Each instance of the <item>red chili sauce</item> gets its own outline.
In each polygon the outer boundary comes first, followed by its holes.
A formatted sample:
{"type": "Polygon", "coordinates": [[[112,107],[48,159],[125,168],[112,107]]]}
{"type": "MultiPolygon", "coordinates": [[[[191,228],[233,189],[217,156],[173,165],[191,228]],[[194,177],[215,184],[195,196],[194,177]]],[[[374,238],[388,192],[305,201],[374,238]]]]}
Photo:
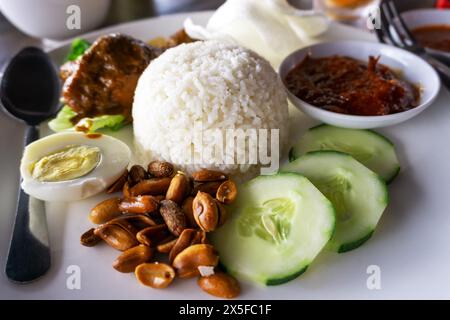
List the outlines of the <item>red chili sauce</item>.
{"type": "Polygon", "coordinates": [[[100,133],[89,133],[85,135],[87,136],[85,137],[92,139],[97,139],[102,137],[102,134],[100,133]]]}
{"type": "Polygon", "coordinates": [[[399,79],[395,73],[387,67],[378,63],[379,58],[369,57],[369,64],[352,58],[343,56],[334,56],[319,58],[314,58],[307,56],[304,60],[289,72],[285,78],[285,82],[288,88],[294,95],[312,105],[326,110],[344,114],[372,116],[392,114],[408,110],[417,106],[419,99],[419,92],[417,88],[403,80],[399,79]]]}
{"type": "Polygon", "coordinates": [[[432,49],[444,51],[450,53],[450,25],[428,25],[419,27],[412,30],[412,32],[417,41],[424,46],[432,49]]]}

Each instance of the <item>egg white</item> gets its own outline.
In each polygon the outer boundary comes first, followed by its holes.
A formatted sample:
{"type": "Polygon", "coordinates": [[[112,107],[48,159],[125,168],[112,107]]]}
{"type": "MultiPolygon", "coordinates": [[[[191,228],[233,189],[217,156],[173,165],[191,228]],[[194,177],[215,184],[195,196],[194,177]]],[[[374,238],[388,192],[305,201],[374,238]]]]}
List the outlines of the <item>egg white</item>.
{"type": "Polygon", "coordinates": [[[128,146],[123,142],[117,139],[107,135],[101,135],[100,137],[90,138],[85,134],[80,132],[66,132],[62,133],[57,133],[43,138],[32,143],[25,148],[21,162],[20,170],[22,177],[21,188],[28,194],[36,198],[46,201],[64,201],[69,202],[84,199],[104,191],[107,187],[117,180],[127,167],[130,161],[131,152],[128,146]],[[96,167],[89,173],[79,178],[67,181],[51,182],[44,182],[36,180],[32,176],[31,168],[34,163],[42,158],[69,145],[81,145],[94,146],[99,148],[101,152],[100,160],[96,167]]]}

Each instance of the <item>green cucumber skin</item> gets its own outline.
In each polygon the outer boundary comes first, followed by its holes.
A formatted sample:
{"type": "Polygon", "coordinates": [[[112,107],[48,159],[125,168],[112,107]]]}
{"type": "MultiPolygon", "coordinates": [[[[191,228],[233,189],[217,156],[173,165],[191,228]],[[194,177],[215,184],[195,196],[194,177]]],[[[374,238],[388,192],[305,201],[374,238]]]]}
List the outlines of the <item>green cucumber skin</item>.
{"type": "MultiPolygon", "coordinates": [[[[284,284],[293,280],[299,277],[308,270],[309,266],[312,261],[306,262],[308,263],[303,263],[296,271],[290,272],[291,273],[277,278],[260,279],[263,281],[257,281],[256,283],[263,286],[275,286],[284,284]]],[[[332,224],[329,229],[325,231],[327,242],[331,239],[335,232],[336,228],[336,211],[331,201],[325,198],[329,207],[330,213],[330,218],[332,218],[332,224]]],[[[224,261],[219,260],[218,269],[235,277],[238,278],[242,277],[250,281],[255,282],[255,280],[243,276],[235,269],[228,267],[224,261]]],[[[277,172],[276,175],[281,176],[290,176],[301,177],[309,181],[305,176],[299,173],[295,172],[287,172],[277,172]]],[[[263,175],[253,179],[265,179],[270,178],[274,175],[263,175]]],[[[322,251],[326,249],[326,244],[322,249],[322,251]]]]}
{"type": "MultiPolygon", "coordinates": [[[[386,180],[382,179],[387,185],[391,184],[397,177],[399,174],[401,170],[401,166],[398,166],[395,171],[393,171],[389,178],[386,180]]],[[[395,144],[389,139],[385,136],[375,131],[369,129],[365,129],[368,131],[378,136],[383,139],[395,149],[395,144]]]]}
{"type": "MultiPolygon", "coordinates": [[[[333,250],[331,251],[335,251],[340,254],[343,253],[354,250],[361,246],[370,239],[375,231],[375,229],[372,229],[368,234],[361,238],[353,242],[349,243],[343,244],[336,249],[338,250],[333,250]]],[[[389,203],[389,195],[387,185],[388,183],[380,176],[375,173],[373,174],[376,174],[379,180],[385,187],[384,189],[385,191],[384,203],[386,204],[386,207],[389,203]]]]}
{"type": "MultiPolygon", "coordinates": [[[[361,238],[352,242],[343,244],[338,247],[333,247],[327,246],[327,249],[339,253],[344,253],[356,249],[362,245],[371,238],[375,230],[374,228],[367,234],[361,238]]],[[[297,159],[303,156],[309,155],[326,154],[336,154],[345,156],[354,159],[351,155],[344,152],[333,150],[319,150],[315,151],[311,151],[304,154],[298,157],[297,159]]],[[[385,194],[383,199],[383,203],[387,206],[389,203],[389,195],[388,190],[387,183],[381,176],[376,173],[372,171],[383,187],[385,194]]],[[[331,239],[333,235],[336,228],[336,217],[335,219],[335,227],[330,238],[331,239]]],[[[331,205],[336,216],[336,211],[333,205],[331,205]]],[[[318,126],[325,126],[323,124],[318,126]]],[[[398,172],[400,168],[396,171],[398,172]]]]}
{"type": "Polygon", "coordinates": [[[289,162],[291,162],[295,160],[297,158],[294,154],[294,148],[292,148],[294,147],[290,148],[288,155],[289,162]]]}
{"type": "MultiPolygon", "coordinates": [[[[265,280],[267,281],[263,284],[266,286],[275,286],[284,284],[293,280],[299,277],[307,271],[309,267],[309,264],[300,269],[300,270],[289,275],[284,277],[265,280]]],[[[335,232],[336,228],[336,211],[334,207],[330,201],[329,204],[332,211],[334,216],[334,220],[333,227],[329,230],[329,234],[328,241],[332,238],[335,232]]],[[[219,260],[218,269],[237,277],[238,275],[235,271],[229,270],[223,262],[219,260]]],[[[296,174],[298,173],[293,173],[296,174]]]]}
{"type": "MultiPolygon", "coordinates": [[[[385,141],[394,148],[395,148],[395,144],[389,139],[385,136],[373,130],[369,129],[359,129],[363,131],[369,132],[379,137],[385,141]]],[[[384,178],[383,181],[387,184],[388,184],[392,183],[399,174],[401,170],[401,166],[398,166],[389,176],[386,180],[384,178]]],[[[298,158],[303,155],[297,155],[296,156],[294,148],[296,147],[292,147],[289,151],[288,156],[289,162],[292,162],[298,158]]],[[[322,127],[333,127],[333,126],[323,123],[312,127],[308,129],[308,131],[312,131],[316,129],[318,129],[322,127]]],[[[315,151],[311,151],[309,152],[313,152],[315,151]]]]}
{"type": "MultiPolygon", "coordinates": [[[[391,174],[388,180],[384,180],[381,176],[379,176],[382,181],[388,185],[392,183],[397,177],[399,174],[401,170],[401,168],[399,165],[394,172],[391,174]]],[[[292,147],[289,152],[289,162],[292,162],[302,156],[303,155],[295,156],[294,154],[294,150],[292,147]]],[[[312,151],[305,153],[307,154],[315,152],[328,151],[332,151],[342,153],[351,156],[350,154],[338,151],[332,150],[320,150],[316,151],[312,151]]]]}
{"type": "MultiPolygon", "coordinates": [[[[330,201],[326,198],[331,211],[333,216],[333,224],[329,231],[328,230],[329,238],[328,237],[329,241],[333,236],[336,230],[337,220],[337,213],[335,208],[331,201],[330,201]]],[[[285,171],[285,172],[278,171],[276,175],[283,175],[287,176],[292,175],[300,176],[308,180],[309,182],[308,178],[301,174],[300,173],[292,172],[285,171]]],[[[345,153],[337,151],[331,150],[320,150],[318,151],[307,152],[310,153],[319,153],[323,152],[332,153],[343,154],[343,155],[351,157],[351,156],[345,153]]],[[[382,177],[378,176],[379,180],[385,183],[382,177]]],[[[388,201],[388,197],[387,190],[386,188],[386,201],[388,201]]],[[[259,177],[263,177],[265,176],[261,176],[259,177]]]]}
{"type": "Polygon", "coordinates": [[[340,254],[343,253],[353,250],[361,246],[362,245],[371,238],[374,232],[374,230],[373,230],[367,234],[367,235],[360,239],[350,243],[341,245],[336,252],[340,254]]]}
{"type": "Polygon", "coordinates": [[[365,130],[368,131],[372,133],[373,134],[378,136],[384,140],[393,147],[395,148],[395,144],[389,139],[385,136],[373,130],[367,129],[365,130]]]}
{"type": "MultiPolygon", "coordinates": [[[[396,170],[395,170],[387,181],[385,181],[385,183],[389,185],[390,184],[395,180],[400,173],[401,169],[401,168],[399,165],[396,170]]],[[[382,180],[384,181],[384,179],[382,180]]]]}
{"type": "Polygon", "coordinates": [[[282,278],[268,279],[265,284],[267,286],[275,286],[283,284],[291,281],[295,279],[304,273],[308,269],[309,265],[307,265],[305,266],[297,272],[290,275],[282,278]]]}
{"type": "MultiPolygon", "coordinates": [[[[389,139],[385,136],[373,130],[369,129],[357,129],[355,130],[367,131],[372,133],[378,136],[384,140],[393,147],[395,147],[395,144],[389,139]]],[[[333,126],[323,123],[316,126],[309,128],[308,131],[313,131],[311,130],[317,129],[321,127],[333,127],[333,126]]],[[[339,128],[338,126],[337,128],[339,128]]]]}
{"type": "Polygon", "coordinates": [[[328,241],[330,241],[334,235],[336,230],[337,222],[337,212],[332,202],[327,199],[329,202],[330,209],[331,209],[333,213],[333,217],[334,219],[332,228],[329,230],[329,234],[328,241]]]}
{"type": "Polygon", "coordinates": [[[377,176],[381,184],[383,185],[385,193],[384,202],[386,206],[387,207],[390,201],[389,190],[387,185],[389,184],[380,176],[378,174],[377,176]]]}
{"type": "MultiPolygon", "coordinates": [[[[314,150],[316,151],[311,151],[306,153],[303,155],[302,156],[318,154],[324,154],[322,153],[329,154],[335,154],[348,157],[353,158],[350,154],[344,152],[333,150],[314,150]]],[[[301,157],[300,155],[297,159],[301,157]]]]}

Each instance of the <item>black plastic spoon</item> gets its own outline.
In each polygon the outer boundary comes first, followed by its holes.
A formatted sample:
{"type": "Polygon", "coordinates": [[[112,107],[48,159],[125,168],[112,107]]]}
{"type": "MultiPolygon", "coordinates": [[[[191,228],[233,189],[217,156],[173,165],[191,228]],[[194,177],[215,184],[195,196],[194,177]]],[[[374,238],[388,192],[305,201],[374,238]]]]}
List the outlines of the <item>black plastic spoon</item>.
{"type": "MultiPolygon", "coordinates": [[[[27,47],[14,56],[4,72],[0,86],[0,101],[6,111],[16,119],[24,121],[28,126],[25,136],[25,146],[39,138],[38,125],[53,115],[57,112],[59,105],[60,84],[57,72],[52,62],[47,54],[39,48],[27,47]]],[[[10,245],[5,271],[8,278],[14,282],[25,283],[35,280],[44,274],[50,267],[50,252],[44,203],[40,200],[27,196],[20,187],[13,233],[10,245]]]]}

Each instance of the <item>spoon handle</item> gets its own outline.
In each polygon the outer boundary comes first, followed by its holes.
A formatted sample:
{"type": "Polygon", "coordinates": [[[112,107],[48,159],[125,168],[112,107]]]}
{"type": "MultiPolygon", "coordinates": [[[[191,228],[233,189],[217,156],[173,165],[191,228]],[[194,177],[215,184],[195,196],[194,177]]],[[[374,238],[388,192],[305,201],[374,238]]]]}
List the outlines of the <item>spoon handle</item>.
{"type": "MultiPolygon", "coordinates": [[[[13,233],[10,245],[5,273],[11,281],[19,283],[26,283],[34,280],[45,274],[50,267],[50,254],[48,234],[44,202],[28,195],[19,186],[19,194],[13,233]]],[[[25,146],[39,138],[38,127],[34,126],[28,126],[25,136],[25,146]]]]}
{"type": "Polygon", "coordinates": [[[26,146],[31,143],[39,139],[39,127],[37,126],[28,126],[26,129],[24,140],[24,145],[26,146]]]}

